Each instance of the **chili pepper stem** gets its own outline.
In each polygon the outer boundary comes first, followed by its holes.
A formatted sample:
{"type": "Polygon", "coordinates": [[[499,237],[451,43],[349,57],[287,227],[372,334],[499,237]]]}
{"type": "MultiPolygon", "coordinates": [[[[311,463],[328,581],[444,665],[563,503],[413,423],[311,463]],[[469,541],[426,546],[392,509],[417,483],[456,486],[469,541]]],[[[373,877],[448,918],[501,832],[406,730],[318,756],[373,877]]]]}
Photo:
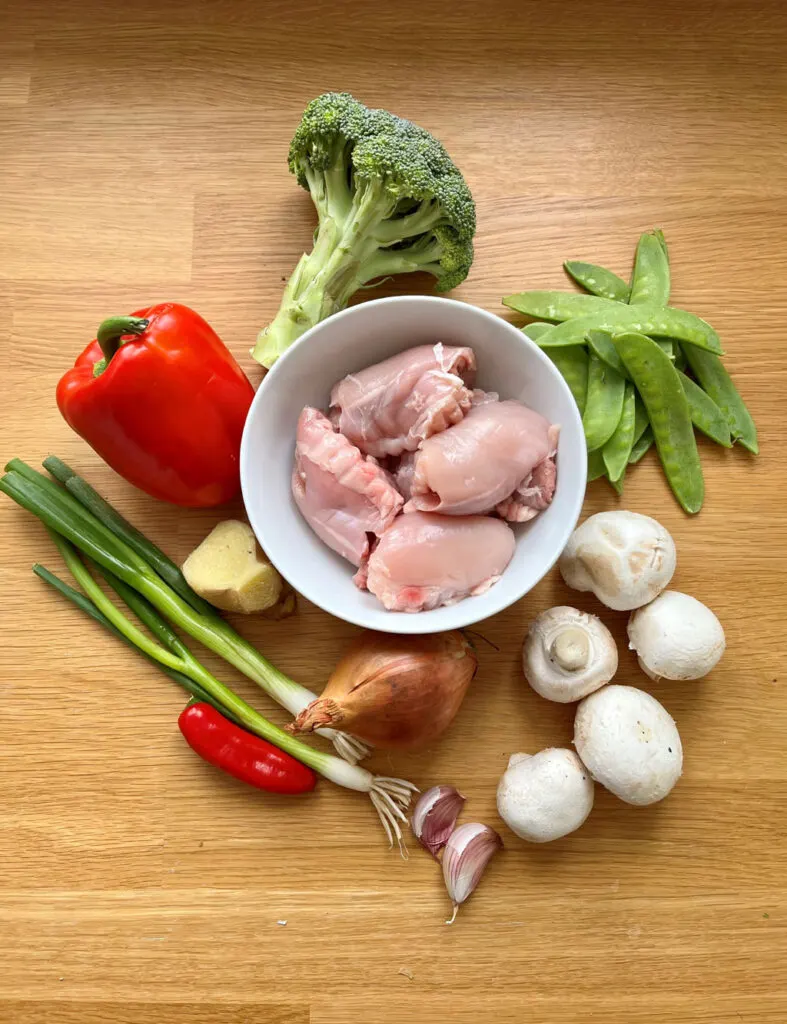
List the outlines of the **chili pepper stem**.
{"type": "Polygon", "coordinates": [[[145,331],[149,325],[149,319],[126,316],[116,316],[105,319],[98,328],[97,339],[104,357],[96,366],[102,369],[94,369],[94,376],[100,374],[106,367],[121,345],[123,337],[129,335],[139,335],[145,331]]]}

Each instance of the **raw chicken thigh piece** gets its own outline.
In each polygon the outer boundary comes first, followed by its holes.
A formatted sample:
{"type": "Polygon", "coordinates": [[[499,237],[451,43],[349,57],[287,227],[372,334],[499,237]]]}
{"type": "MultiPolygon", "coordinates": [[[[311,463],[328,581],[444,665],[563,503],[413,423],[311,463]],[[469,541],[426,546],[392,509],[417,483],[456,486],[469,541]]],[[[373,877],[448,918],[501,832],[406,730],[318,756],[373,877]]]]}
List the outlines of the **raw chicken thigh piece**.
{"type": "Polygon", "coordinates": [[[508,525],[493,517],[449,517],[428,513],[414,512],[398,517],[382,536],[356,578],[359,586],[366,585],[388,610],[414,612],[433,609],[485,591],[497,581],[514,555],[515,536],[508,525]]]}
{"type": "Polygon", "coordinates": [[[476,406],[487,404],[499,401],[499,394],[495,392],[487,392],[481,389],[473,389],[471,393],[471,405],[475,407],[476,406]]]}
{"type": "Polygon", "coordinates": [[[509,497],[497,505],[496,510],[501,517],[509,521],[523,523],[533,518],[551,503],[556,485],[556,468],[555,459],[559,430],[558,426],[549,426],[550,455],[535,467],[531,475],[519,485],[509,497]]]}
{"type": "Polygon", "coordinates": [[[530,479],[536,467],[548,457],[551,450],[550,425],[545,418],[516,401],[494,401],[472,406],[460,423],[424,441],[416,455],[411,490],[410,508],[450,515],[469,515],[489,512],[511,495],[522,482],[530,479]]]}
{"type": "Polygon", "coordinates": [[[358,567],[369,552],[369,534],[382,534],[402,508],[403,500],[386,473],[374,460],[368,459],[344,437],[336,432],[327,417],[316,409],[308,407],[303,410],[298,421],[292,491],[301,514],[324,543],[358,567]]]}
{"type": "Polygon", "coordinates": [[[392,472],[394,483],[405,501],[408,501],[411,495],[412,482],[415,468],[415,462],[416,454],[413,452],[405,452],[396,461],[396,465],[392,472]]]}
{"type": "Polygon", "coordinates": [[[476,367],[473,349],[447,346],[437,343],[412,348],[345,378],[334,387],[331,394],[331,418],[338,430],[365,453],[377,457],[393,456],[416,449],[422,440],[460,421],[471,403],[471,393],[465,385],[476,367]]]}

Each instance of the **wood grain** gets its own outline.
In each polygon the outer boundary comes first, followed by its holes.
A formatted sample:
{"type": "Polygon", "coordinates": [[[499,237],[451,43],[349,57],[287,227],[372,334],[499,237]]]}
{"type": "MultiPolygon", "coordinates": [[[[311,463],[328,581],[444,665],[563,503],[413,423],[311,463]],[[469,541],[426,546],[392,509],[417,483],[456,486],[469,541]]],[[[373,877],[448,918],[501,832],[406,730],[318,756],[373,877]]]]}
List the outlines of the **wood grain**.
{"type": "MultiPolygon", "coordinates": [[[[284,279],[310,238],[314,210],[286,171],[286,146],[306,100],[327,88],[344,88],[436,130],[467,175],[479,205],[476,265],[456,296],[504,315],[499,296],[523,288],[565,287],[561,260],[585,257],[628,273],[638,233],[658,224],[671,242],[675,302],[709,319],[720,332],[730,367],[759,424],[762,456],[701,445],[707,483],[707,508],[691,521],[675,505],[651,456],[632,473],[622,505],[659,516],[680,549],[676,585],[711,604],[727,630],[729,653],[709,679],[689,684],[648,684],[625,646],[625,616],[603,611],[621,646],[620,680],[652,689],[678,720],[686,752],[685,776],[669,800],[650,809],[627,808],[602,790],[583,830],[547,848],[526,846],[505,831],[506,847],[452,929],[437,867],[416,851],[406,864],[387,850],[365,800],[324,785],[302,801],[256,795],[198,762],[174,726],[183,697],[169,683],[46,590],[29,572],[34,560],[58,566],[41,526],[7,500],[0,501],[0,938],[0,1020],[5,1024],[202,1024],[387,1024],[391,1021],[522,1024],[736,1024],[781,1024],[787,1017],[787,779],[783,652],[787,565],[784,324],[787,319],[787,64],[787,16],[780,0],[668,0],[664,3],[403,1],[394,5],[239,0],[7,1],[0,12],[0,328],[4,390],[0,419],[4,454],[35,462],[54,451],[71,463],[177,559],[185,556],[219,516],[158,505],[116,478],[62,422],[54,403],[54,385],[105,315],[169,297],[195,306],[211,321],[256,382],[261,375],[247,354],[257,330],[276,310],[284,279]]],[[[495,785],[510,753],[570,742],[572,709],[543,702],[525,685],[518,662],[522,635],[535,613],[557,602],[600,611],[593,599],[567,591],[554,572],[521,603],[482,626],[481,672],[450,735],[434,750],[372,762],[418,783],[453,782],[468,796],[468,817],[496,824],[495,785]]],[[[317,691],[353,629],[302,603],[299,616],[280,624],[244,620],[242,629],[276,664],[317,691]]],[[[279,722],[286,720],[250,684],[208,657],[215,669],[279,722]]],[[[588,490],[586,514],[619,504],[600,482],[588,490]]],[[[430,282],[414,276],[387,285],[381,293],[428,290],[430,282]]]]}

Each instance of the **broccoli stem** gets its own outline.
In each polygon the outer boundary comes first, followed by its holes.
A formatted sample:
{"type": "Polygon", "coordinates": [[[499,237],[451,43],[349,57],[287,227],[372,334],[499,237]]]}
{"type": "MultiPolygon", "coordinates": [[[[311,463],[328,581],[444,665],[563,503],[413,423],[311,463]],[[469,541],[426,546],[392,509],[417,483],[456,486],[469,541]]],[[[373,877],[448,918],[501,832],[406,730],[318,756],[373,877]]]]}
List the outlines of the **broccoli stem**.
{"type": "Polygon", "coordinates": [[[378,249],[369,226],[391,214],[391,203],[380,184],[371,184],[356,193],[345,219],[337,217],[345,200],[340,181],[335,175],[324,179],[323,202],[317,203],[320,219],[312,252],[301,257],[287,285],[276,318],[259,334],[252,356],[264,366],[270,367],[289,346],[310,328],[323,319],[344,308],[361,285],[379,274],[366,275],[363,269],[378,249]]]}

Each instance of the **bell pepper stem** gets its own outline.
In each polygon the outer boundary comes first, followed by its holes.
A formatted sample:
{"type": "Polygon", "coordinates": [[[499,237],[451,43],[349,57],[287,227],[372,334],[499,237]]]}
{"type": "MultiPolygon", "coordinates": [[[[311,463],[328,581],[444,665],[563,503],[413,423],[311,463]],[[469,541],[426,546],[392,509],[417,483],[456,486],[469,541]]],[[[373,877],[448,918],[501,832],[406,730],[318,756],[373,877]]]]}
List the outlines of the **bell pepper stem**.
{"type": "Polygon", "coordinates": [[[150,320],[128,316],[115,316],[104,320],[99,327],[97,334],[97,339],[104,357],[104,369],[120,347],[122,337],[129,335],[138,335],[144,332],[149,325],[150,320]]]}

